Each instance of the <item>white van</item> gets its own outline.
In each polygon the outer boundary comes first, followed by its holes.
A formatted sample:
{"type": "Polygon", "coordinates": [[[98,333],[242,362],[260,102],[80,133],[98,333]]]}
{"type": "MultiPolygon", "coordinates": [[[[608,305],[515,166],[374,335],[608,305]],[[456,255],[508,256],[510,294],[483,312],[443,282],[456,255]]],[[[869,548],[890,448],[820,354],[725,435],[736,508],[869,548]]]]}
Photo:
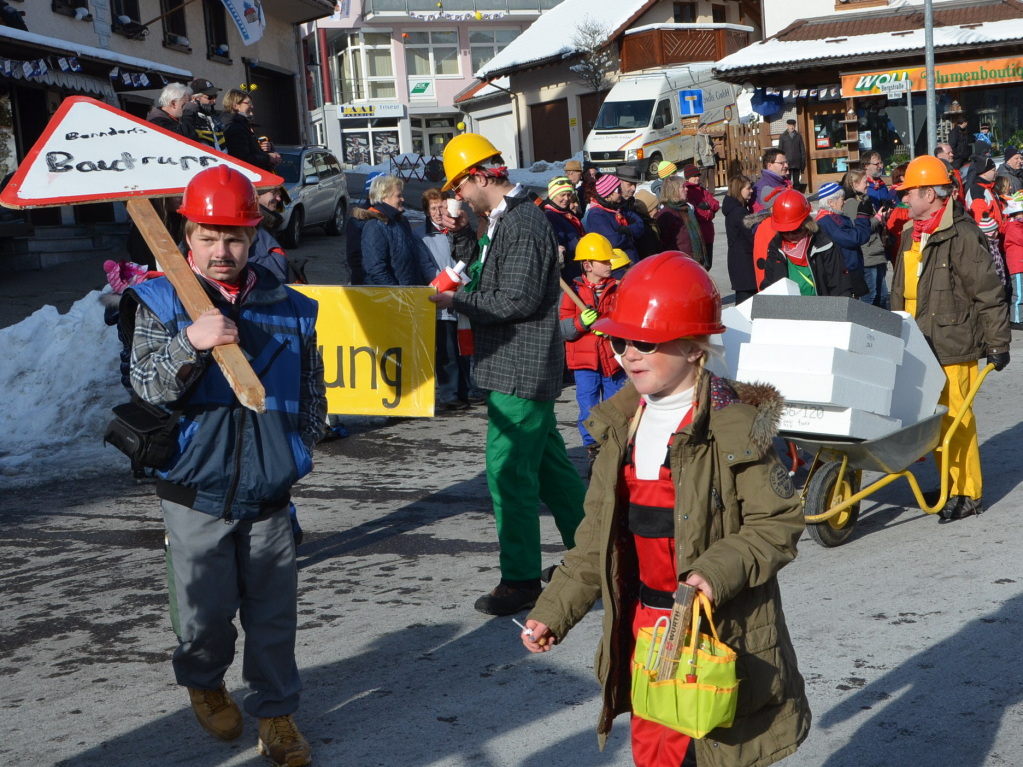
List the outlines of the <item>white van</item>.
{"type": "Polygon", "coordinates": [[[584,142],[584,160],[596,166],[601,173],[613,173],[618,165],[630,165],[649,178],[656,178],[656,165],[664,159],[680,165],[692,161],[695,154],[695,133],[699,125],[711,126],[736,119],[736,86],[712,79],[712,63],[705,62],[658,70],[650,70],[623,76],[609,93],[600,110],[595,124],[584,142]],[[680,92],[702,90],[703,112],[697,117],[683,117],[680,113],[680,92]]]}

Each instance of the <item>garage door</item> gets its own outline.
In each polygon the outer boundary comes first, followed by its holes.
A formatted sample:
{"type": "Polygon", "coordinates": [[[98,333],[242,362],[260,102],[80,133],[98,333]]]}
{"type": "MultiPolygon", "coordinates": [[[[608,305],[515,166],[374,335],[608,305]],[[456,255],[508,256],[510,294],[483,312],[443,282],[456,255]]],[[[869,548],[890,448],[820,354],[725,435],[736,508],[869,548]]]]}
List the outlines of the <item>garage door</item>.
{"type": "Polygon", "coordinates": [[[533,145],[533,161],[541,160],[549,162],[564,160],[571,156],[567,98],[530,106],[530,111],[533,145]]]}

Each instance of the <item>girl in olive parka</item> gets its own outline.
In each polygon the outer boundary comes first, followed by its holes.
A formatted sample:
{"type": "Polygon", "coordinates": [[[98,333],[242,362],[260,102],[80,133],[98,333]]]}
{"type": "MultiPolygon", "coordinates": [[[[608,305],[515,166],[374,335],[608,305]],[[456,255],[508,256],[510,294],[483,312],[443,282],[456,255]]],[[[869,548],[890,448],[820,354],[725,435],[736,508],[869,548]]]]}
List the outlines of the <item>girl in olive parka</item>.
{"type": "Polygon", "coordinates": [[[633,715],[631,723],[634,760],[639,767],[676,767],[695,763],[703,767],[764,767],[794,752],[808,733],[811,715],[784,618],[776,573],[796,555],[796,544],[804,528],[799,499],[771,444],[783,401],[772,387],[729,383],[703,370],[708,335],[722,332],[719,294],[707,272],[682,254],[669,252],[640,261],[622,280],[614,308],[593,326],[608,336],[631,381],[618,395],[594,408],[586,425],[600,446],[586,500],[586,517],[576,532],[576,543],[527,618],[523,642],[533,653],[551,650],[601,597],[604,605],[603,634],[596,653],[595,672],[603,687],[603,704],[596,731],[602,748],[616,716],[631,711],[631,661],[636,631],[668,613],[675,584],[687,582],[712,600],[719,637],[738,654],[739,701],[734,723],[697,740],[633,715]]]}

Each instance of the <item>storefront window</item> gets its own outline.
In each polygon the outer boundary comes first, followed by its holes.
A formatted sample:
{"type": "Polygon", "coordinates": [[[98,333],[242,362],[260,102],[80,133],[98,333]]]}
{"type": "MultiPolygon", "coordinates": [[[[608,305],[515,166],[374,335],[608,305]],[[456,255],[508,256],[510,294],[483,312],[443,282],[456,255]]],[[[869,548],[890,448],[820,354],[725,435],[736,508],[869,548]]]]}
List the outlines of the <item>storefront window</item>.
{"type": "Polygon", "coordinates": [[[373,120],[342,120],[342,127],[344,151],[344,162],[351,165],[365,164],[380,165],[399,153],[399,136],[396,119],[375,119],[373,120]]]}
{"type": "Polygon", "coordinates": [[[470,33],[470,47],[473,72],[477,72],[481,68],[502,50],[520,34],[520,29],[505,29],[477,30],[473,29],[470,33]]]}
{"type": "Polygon", "coordinates": [[[394,72],[390,32],[356,32],[340,40],[340,49],[335,51],[335,59],[341,66],[335,68],[340,74],[337,90],[343,103],[369,99],[373,100],[394,99],[397,93],[394,72]]]}
{"type": "Polygon", "coordinates": [[[969,129],[972,136],[979,132],[979,124],[984,123],[990,124],[993,144],[996,153],[1002,152],[1006,146],[1020,148],[1023,144],[1023,86],[1015,85],[973,88],[959,90],[959,99],[969,121],[969,129]]]}

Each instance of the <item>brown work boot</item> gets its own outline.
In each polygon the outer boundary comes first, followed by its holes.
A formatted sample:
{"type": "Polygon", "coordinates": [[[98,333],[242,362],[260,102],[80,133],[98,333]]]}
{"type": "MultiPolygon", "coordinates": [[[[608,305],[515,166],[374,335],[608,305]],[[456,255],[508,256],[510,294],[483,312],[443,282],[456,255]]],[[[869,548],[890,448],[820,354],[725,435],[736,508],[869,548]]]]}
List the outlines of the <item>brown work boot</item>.
{"type": "Polygon", "coordinates": [[[217,738],[224,740],[232,740],[241,736],[243,725],[240,710],[227,691],[226,686],[223,682],[217,690],[209,690],[193,688],[187,688],[193,710],[201,726],[217,738]]]}
{"type": "Polygon", "coordinates": [[[267,756],[275,767],[301,767],[312,762],[311,750],[308,742],[298,730],[292,715],[259,719],[259,733],[257,750],[262,755],[267,756]]]}

